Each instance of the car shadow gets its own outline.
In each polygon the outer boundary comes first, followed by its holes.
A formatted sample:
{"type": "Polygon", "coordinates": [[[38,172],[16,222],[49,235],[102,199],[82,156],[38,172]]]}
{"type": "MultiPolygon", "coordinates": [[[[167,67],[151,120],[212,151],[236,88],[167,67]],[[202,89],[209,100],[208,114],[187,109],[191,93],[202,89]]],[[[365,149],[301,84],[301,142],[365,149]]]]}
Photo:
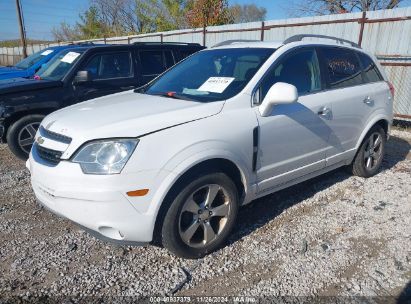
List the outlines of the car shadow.
{"type": "MultiPolygon", "coordinates": [[[[340,168],[320,176],[263,197],[258,199],[247,205],[241,208],[238,217],[237,224],[227,243],[231,244],[250,234],[257,229],[262,227],[289,208],[313,196],[318,192],[326,189],[337,183],[345,180],[352,176],[345,168],[340,168]]],[[[391,169],[399,162],[410,157],[410,150],[411,146],[409,142],[399,137],[391,136],[386,146],[386,152],[380,172],[391,169]]]]}
{"type": "Polygon", "coordinates": [[[399,162],[407,158],[411,160],[411,152],[410,154],[411,147],[411,143],[401,138],[395,136],[391,136],[386,146],[385,156],[383,160],[382,170],[388,170],[395,166],[399,162]]]}

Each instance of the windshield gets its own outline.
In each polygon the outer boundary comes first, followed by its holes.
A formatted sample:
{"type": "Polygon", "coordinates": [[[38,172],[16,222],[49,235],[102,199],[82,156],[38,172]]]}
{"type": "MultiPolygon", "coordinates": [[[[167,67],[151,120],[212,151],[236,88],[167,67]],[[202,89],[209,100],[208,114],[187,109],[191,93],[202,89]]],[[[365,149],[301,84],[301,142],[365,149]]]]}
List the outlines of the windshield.
{"type": "Polygon", "coordinates": [[[261,66],[276,49],[256,48],[242,48],[240,49],[221,49],[202,51],[193,55],[171,69],[153,82],[145,89],[144,93],[152,95],[160,95],[203,102],[208,102],[228,99],[239,93],[247,84],[261,66]]]}
{"type": "Polygon", "coordinates": [[[75,63],[80,57],[84,50],[74,49],[76,50],[65,50],[59,53],[44,66],[41,68],[35,76],[35,79],[56,80],[61,80],[75,63]]]}
{"type": "Polygon", "coordinates": [[[54,51],[50,49],[46,49],[35,53],[27,57],[14,66],[20,69],[28,69],[46,56],[52,53],[54,51]]]}

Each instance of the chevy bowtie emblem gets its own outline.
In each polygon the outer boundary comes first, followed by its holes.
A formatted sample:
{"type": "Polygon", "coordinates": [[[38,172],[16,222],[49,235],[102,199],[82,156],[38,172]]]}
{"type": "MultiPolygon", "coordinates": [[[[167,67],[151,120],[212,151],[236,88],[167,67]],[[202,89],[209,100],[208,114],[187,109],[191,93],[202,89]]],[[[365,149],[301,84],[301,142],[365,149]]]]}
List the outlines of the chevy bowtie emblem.
{"type": "Polygon", "coordinates": [[[44,143],[44,140],[40,135],[37,139],[37,143],[41,145],[42,144],[44,143]]]}

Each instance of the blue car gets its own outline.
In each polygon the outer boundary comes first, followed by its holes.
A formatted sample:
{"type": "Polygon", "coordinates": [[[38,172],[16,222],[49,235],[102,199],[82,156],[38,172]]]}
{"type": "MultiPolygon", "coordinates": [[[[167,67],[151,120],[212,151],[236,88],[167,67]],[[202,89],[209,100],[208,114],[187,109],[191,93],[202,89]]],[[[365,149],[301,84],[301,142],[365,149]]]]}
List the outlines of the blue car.
{"type": "Polygon", "coordinates": [[[34,53],[22,60],[14,66],[10,66],[4,67],[0,66],[0,80],[15,78],[28,78],[33,77],[36,72],[40,69],[42,65],[46,63],[50,60],[61,51],[65,49],[72,48],[77,45],[69,44],[71,45],[58,46],[50,47],[42,50],[38,52],[34,53]]]}

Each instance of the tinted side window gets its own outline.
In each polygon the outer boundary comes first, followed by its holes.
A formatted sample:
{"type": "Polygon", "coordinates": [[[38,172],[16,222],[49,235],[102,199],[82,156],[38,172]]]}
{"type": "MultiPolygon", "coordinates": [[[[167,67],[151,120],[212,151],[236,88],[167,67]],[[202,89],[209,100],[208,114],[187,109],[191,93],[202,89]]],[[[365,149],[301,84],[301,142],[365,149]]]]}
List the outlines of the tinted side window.
{"type": "Polygon", "coordinates": [[[322,53],[325,66],[327,73],[328,81],[330,88],[341,88],[345,87],[358,85],[363,83],[362,79],[361,70],[358,60],[355,53],[349,49],[337,48],[322,48],[322,53]]]}
{"type": "Polygon", "coordinates": [[[166,50],[165,52],[164,50],[164,55],[166,66],[166,68],[169,68],[174,65],[174,61],[172,52],[170,50],[166,50]]]}
{"type": "Polygon", "coordinates": [[[363,70],[365,81],[369,83],[371,82],[375,82],[383,80],[383,79],[378,69],[371,58],[367,55],[363,53],[358,52],[363,70]]]}
{"type": "Polygon", "coordinates": [[[158,51],[152,50],[148,51],[140,51],[139,54],[141,62],[141,65],[142,75],[145,76],[157,75],[161,73],[165,70],[163,59],[163,55],[161,50],[158,51]]]}
{"type": "Polygon", "coordinates": [[[98,72],[101,60],[101,55],[96,55],[91,58],[83,69],[84,70],[86,70],[90,72],[92,79],[96,79],[98,75],[98,72]]]}
{"type": "Polygon", "coordinates": [[[119,53],[101,54],[93,56],[85,66],[84,70],[88,70],[91,74],[93,80],[110,79],[117,78],[132,77],[132,72],[131,57],[129,52],[121,52],[119,53]]]}
{"type": "Polygon", "coordinates": [[[261,96],[260,101],[264,98],[271,86],[278,82],[283,82],[295,85],[300,95],[321,90],[321,84],[320,69],[318,59],[315,50],[311,49],[306,49],[304,50],[299,50],[289,55],[284,59],[282,60],[271,69],[262,83],[260,92],[261,96]]]}
{"type": "Polygon", "coordinates": [[[178,60],[182,60],[187,57],[191,55],[196,52],[196,50],[190,49],[183,49],[185,50],[181,50],[179,51],[180,55],[180,59],[178,60]]]}

